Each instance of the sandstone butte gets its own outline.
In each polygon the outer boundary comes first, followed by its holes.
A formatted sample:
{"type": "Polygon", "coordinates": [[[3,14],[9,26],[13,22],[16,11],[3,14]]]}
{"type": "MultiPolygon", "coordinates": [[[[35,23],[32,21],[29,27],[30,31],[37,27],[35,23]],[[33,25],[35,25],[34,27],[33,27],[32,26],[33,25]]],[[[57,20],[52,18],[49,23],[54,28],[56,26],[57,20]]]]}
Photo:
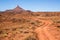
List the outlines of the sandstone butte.
{"type": "Polygon", "coordinates": [[[60,40],[60,12],[33,12],[29,10],[26,10],[18,6],[16,8],[4,11],[0,11],[0,40],[60,40]]]}

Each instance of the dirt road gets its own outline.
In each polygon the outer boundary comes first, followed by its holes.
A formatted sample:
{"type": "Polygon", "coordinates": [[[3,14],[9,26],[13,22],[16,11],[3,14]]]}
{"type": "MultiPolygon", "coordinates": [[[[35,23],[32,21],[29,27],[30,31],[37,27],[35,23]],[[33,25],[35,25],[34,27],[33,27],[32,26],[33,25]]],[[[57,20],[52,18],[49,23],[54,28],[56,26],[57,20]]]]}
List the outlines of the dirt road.
{"type": "Polygon", "coordinates": [[[60,31],[57,31],[58,29],[55,27],[50,25],[53,23],[52,21],[48,21],[48,20],[40,20],[41,21],[44,22],[44,25],[36,29],[35,31],[38,35],[37,35],[39,39],[39,40],[60,40],[59,36],[60,37],[60,34],[59,33],[60,31]],[[55,35],[58,34],[59,37],[56,37],[55,35]],[[52,32],[55,32],[55,33],[52,32]],[[55,34],[55,35],[54,34],[55,34]]]}

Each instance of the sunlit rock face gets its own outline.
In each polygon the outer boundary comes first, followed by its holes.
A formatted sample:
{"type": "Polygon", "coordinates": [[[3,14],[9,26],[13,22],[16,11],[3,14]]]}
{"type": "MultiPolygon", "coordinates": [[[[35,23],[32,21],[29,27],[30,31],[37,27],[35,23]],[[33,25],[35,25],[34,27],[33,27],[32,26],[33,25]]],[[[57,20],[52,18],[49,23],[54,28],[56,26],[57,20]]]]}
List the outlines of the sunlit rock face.
{"type": "Polygon", "coordinates": [[[9,10],[5,10],[7,11],[0,12],[0,40],[60,40],[60,12],[33,12],[29,10],[26,10],[18,6],[16,8],[9,10]]]}
{"type": "Polygon", "coordinates": [[[23,11],[25,10],[17,5],[17,7],[13,9],[14,12],[18,12],[23,11]]]}

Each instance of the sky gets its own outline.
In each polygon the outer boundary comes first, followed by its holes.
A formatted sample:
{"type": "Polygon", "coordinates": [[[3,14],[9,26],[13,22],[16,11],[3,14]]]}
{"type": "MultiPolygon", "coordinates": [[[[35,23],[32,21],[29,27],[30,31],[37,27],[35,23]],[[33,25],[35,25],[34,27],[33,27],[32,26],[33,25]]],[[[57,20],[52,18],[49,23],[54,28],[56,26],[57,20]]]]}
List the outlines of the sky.
{"type": "Polygon", "coordinates": [[[9,9],[7,10],[12,9],[14,8],[18,5],[24,9],[26,10],[37,11],[60,11],[60,0],[0,0],[0,11],[3,11],[9,9]]]}

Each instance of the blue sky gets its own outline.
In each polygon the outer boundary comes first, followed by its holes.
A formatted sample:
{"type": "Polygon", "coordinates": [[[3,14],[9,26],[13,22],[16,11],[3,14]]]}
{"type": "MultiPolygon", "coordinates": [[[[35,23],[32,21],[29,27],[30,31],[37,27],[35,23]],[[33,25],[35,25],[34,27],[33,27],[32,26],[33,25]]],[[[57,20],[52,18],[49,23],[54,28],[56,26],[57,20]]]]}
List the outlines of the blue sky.
{"type": "Polygon", "coordinates": [[[12,9],[16,7],[18,5],[23,8],[27,10],[36,11],[60,11],[60,0],[0,0],[0,11],[3,11],[8,9],[12,9]]]}

